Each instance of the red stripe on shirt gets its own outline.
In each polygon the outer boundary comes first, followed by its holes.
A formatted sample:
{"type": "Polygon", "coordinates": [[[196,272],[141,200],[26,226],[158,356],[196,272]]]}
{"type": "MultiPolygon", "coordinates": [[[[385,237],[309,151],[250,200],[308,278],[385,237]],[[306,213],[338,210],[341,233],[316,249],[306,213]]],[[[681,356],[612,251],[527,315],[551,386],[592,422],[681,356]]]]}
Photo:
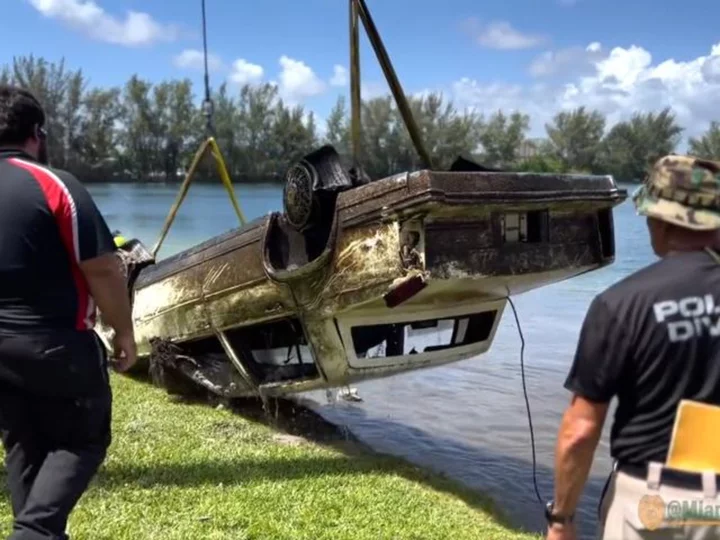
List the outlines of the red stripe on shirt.
{"type": "Polygon", "coordinates": [[[15,158],[10,158],[9,162],[29,172],[39,185],[58,226],[61,238],[70,258],[71,270],[77,297],[76,329],[81,330],[91,329],[95,322],[95,313],[94,306],[87,282],[79,266],[80,256],[79,233],[76,204],[64,183],[54,173],[39,165],[15,158]]]}

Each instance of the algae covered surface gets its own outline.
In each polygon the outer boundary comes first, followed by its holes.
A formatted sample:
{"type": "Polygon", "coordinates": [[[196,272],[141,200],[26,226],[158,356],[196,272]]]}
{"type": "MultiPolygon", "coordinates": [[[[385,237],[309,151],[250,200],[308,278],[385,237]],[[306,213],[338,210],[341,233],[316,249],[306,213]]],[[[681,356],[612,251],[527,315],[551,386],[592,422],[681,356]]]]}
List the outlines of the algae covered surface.
{"type": "MultiPolygon", "coordinates": [[[[96,540],[395,539],[532,539],[539,535],[519,532],[504,524],[487,499],[396,459],[319,444],[280,432],[226,409],[216,409],[203,404],[175,403],[164,391],[123,376],[113,375],[114,405],[114,440],[105,464],[72,515],[69,530],[72,540],[96,540]]],[[[3,469],[3,491],[0,500],[0,535],[7,536],[11,527],[11,511],[7,495],[3,469]]]]}

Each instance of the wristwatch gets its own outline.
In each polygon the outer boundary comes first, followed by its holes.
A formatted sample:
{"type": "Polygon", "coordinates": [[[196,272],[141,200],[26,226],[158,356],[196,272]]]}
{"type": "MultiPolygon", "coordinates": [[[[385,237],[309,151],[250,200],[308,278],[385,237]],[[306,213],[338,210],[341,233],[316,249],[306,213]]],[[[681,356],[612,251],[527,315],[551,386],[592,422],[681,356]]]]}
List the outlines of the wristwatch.
{"type": "Polygon", "coordinates": [[[574,519],[574,512],[568,516],[564,516],[553,513],[554,509],[554,501],[550,500],[552,501],[547,502],[545,509],[545,517],[548,524],[561,524],[566,525],[572,523],[574,519]]]}

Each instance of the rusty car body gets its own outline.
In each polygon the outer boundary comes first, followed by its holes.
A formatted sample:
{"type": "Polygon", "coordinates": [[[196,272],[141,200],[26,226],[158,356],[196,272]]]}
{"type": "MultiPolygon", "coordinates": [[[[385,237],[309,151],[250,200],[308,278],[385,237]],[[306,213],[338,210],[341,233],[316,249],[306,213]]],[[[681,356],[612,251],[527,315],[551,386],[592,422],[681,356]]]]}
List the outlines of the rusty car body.
{"type": "MultiPolygon", "coordinates": [[[[163,260],[155,262],[137,239],[121,249],[127,274],[140,357],[137,369],[149,369],[160,378],[170,370],[178,370],[195,383],[225,397],[285,394],[322,388],[339,387],[361,381],[454,362],[484,354],[490,347],[509,297],[612,264],[615,254],[613,208],[627,197],[610,176],[585,176],[466,170],[407,172],[371,182],[358,182],[343,168],[333,147],[322,147],[288,171],[283,212],[275,212],[163,260]]],[[[99,332],[109,347],[111,331],[100,323],[99,332]]]]}
{"type": "MultiPolygon", "coordinates": [[[[538,174],[491,170],[461,157],[446,172],[435,168],[365,1],[350,0],[351,167],[346,167],[333,147],[323,146],[292,165],[287,172],[282,211],[272,213],[158,262],[139,240],[132,240],[117,251],[127,275],[140,358],[136,369],[149,371],[159,385],[180,387],[185,382],[223,397],[277,396],[315,389],[342,387],[353,383],[441,365],[482,355],[490,348],[509,297],[612,264],[615,256],[613,208],[628,197],[609,176],[538,174]],[[363,24],[419,158],[423,167],[380,179],[368,179],[362,169],[359,25],[363,24]]],[[[109,349],[113,332],[100,319],[97,331],[109,349]]],[[[210,125],[212,107],[205,107],[210,125]]]]}

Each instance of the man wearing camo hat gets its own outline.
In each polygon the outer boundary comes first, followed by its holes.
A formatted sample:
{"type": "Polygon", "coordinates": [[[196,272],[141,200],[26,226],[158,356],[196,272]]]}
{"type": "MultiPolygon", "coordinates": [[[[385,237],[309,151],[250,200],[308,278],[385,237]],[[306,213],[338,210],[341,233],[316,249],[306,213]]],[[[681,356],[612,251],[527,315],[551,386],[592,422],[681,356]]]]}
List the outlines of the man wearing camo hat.
{"type": "MultiPolygon", "coordinates": [[[[720,538],[720,465],[713,466],[720,458],[720,451],[704,452],[719,437],[720,422],[716,419],[720,404],[720,256],[720,163],[671,154],[657,161],[643,186],[632,196],[638,214],[646,217],[652,249],[660,259],[608,288],[593,299],[582,327],[574,360],[564,387],[573,393],[561,423],[556,447],[554,500],[546,504],[547,540],[576,540],[574,515],[590,469],[611,399],[619,398],[610,439],[610,450],[615,465],[601,500],[598,538],[605,540],[720,538]],[[689,400],[695,415],[691,431],[675,425],[681,400],[689,400]],[[699,515],[687,514],[694,509],[699,515]],[[677,522],[683,516],[686,524],[677,522]]],[[[683,403],[683,422],[690,414],[683,403]]]]}

